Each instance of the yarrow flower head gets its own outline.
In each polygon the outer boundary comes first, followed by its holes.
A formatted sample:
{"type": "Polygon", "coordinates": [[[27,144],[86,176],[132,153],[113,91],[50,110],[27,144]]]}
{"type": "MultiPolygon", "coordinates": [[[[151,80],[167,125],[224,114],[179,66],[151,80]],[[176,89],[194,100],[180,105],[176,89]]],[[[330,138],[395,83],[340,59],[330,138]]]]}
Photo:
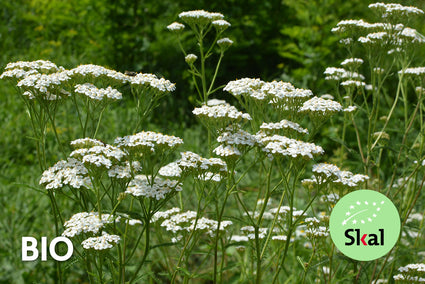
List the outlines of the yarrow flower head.
{"type": "Polygon", "coordinates": [[[187,64],[191,65],[196,61],[198,57],[194,54],[188,54],[185,58],[186,63],[189,63],[187,64]]]}
{"type": "Polygon", "coordinates": [[[301,108],[300,108],[299,112],[308,114],[314,118],[321,117],[327,117],[332,115],[337,112],[342,111],[342,107],[341,104],[335,101],[325,99],[317,97],[313,97],[313,98],[305,102],[301,108]]]}
{"type": "Polygon", "coordinates": [[[221,19],[222,20],[216,20],[212,22],[212,25],[219,31],[223,31],[232,25],[230,23],[226,21],[221,19]]]}
{"type": "Polygon", "coordinates": [[[73,215],[70,219],[64,223],[65,230],[62,234],[62,236],[69,237],[73,237],[79,235],[83,233],[91,233],[96,234],[100,232],[100,231],[106,224],[110,224],[116,222],[117,220],[115,217],[109,214],[102,214],[101,218],[97,212],[82,212],[73,215]]]}
{"type": "Polygon", "coordinates": [[[356,68],[360,66],[364,61],[360,58],[350,58],[346,59],[342,62],[341,63],[342,66],[345,67],[347,66],[348,67],[356,68]]]}
{"type": "Polygon", "coordinates": [[[173,23],[167,26],[167,29],[170,31],[175,32],[179,32],[183,30],[185,26],[182,24],[177,22],[173,22],[173,23]]]}
{"type": "Polygon", "coordinates": [[[227,50],[233,43],[233,41],[226,37],[227,38],[222,38],[218,40],[217,39],[217,44],[220,48],[223,51],[227,50]]]}
{"type": "Polygon", "coordinates": [[[227,170],[227,165],[222,159],[214,158],[206,159],[195,153],[187,151],[181,153],[181,159],[177,161],[178,166],[179,166],[185,175],[193,174],[197,176],[201,175],[207,172],[218,173],[226,174],[227,170]]]}
{"type": "Polygon", "coordinates": [[[102,235],[97,237],[91,237],[87,239],[82,242],[82,245],[84,249],[104,250],[112,248],[114,245],[119,243],[120,239],[121,238],[117,235],[111,235],[105,232],[102,232],[102,235]]]}
{"type": "Polygon", "coordinates": [[[294,133],[309,134],[308,130],[303,128],[297,123],[283,119],[279,122],[273,123],[266,123],[264,122],[260,127],[261,130],[268,134],[272,134],[281,131],[279,130],[283,130],[285,134],[290,133],[294,133]]]}
{"type": "Polygon", "coordinates": [[[57,100],[70,95],[71,94],[62,91],[61,85],[66,81],[70,80],[70,78],[65,71],[53,73],[47,75],[45,74],[36,74],[27,76],[18,82],[17,86],[21,88],[25,91],[29,91],[36,97],[38,97],[44,100],[57,100]]]}
{"type": "Polygon", "coordinates": [[[53,166],[43,172],[42,176],[39,182],[39,184],[43,185],[46,189],[58,189],[63,187],[67,185],[73,188],[78,189],[82,187],[88,188],[92,185],[90,177],[88,177],[88,172],[82,162],[76,159],[72,158],[68,158],[67,160],[62,160],[58,162],[53,166]]]}
{"type": "Polygon", "coordinates": [[[118,100],[122,99],[122,95],[118,90],[114,89],[110,86],[105,89],[100,89],[90,83],[87,83],[83,84],[79,84],[75,86],[75,92],[86,96],[94,100],[100,101],[105,99],[114,100],[118,100]]]}
{"type": "Polygon", "coordinates": [[[130,194],[136,197],[140,197],[150,198],[158,200],[164,199],[169,193],[175,192],[182,191],[181,185],[178,181],[174,180],[164,179],[157,177],[153,181],[148,179],[145,175],[136,175],[130,182],[125,193],[130,194]]]}
{"type": "Polygon", "coordinates": [[[161,223],[161,227],[164,227],[167,231],[171,231],[173,233],[180,233],[196,231],[205,233],[211,237],[215,236],[215,232],[218,230],[221,231],[225,231],[228,226],[232,225],[232,222],[224,220],[220,222],[220,226],[218,225],[218,221],[213,220],[205,217],[201,217],[197,218],[197,213],[194,211],[188,211],[180,213],[174,214],[168,217],[165,217],[165,220],[161,223]]]}
{"type": "Polygon", "coordinates": [[[400,4],[394,3],[387,3],[377,2],[379,3],[375,3],[368,5],[369,8],[378,12],[381,14],[382,18],[388,18],[404,16],[407,17],[417,15],[424,14],[424,11],[416,7],[410,6],[404,6],[400,4]]]}
{"type": "Polygon", "coordinates": [[[155,75],[153,74],[143,73],[139,73],[135,76],[127,76],[126,78],[133,88],[136,87],[147,87],[161,93],[171,92],[175,90],[175,84],[163,78],[159,78],[155,75]]]}
{"type": "Polygon", "coordinates": [[[262,149],[272,157],[287,157],[307,159],[313,159],[313,156],[323,154],[324,152],[323,148],[312,143],[309,143],[294,139],[289,138],[284,136],[275,135],[271,136],[267,136],[258,138],[264,146],[262,149]]]}
{"type": "Polygon", "coordinates": [[[87,169],[96,170],[94,171],[108,169],[124,160],[128,156],[122,150],[116,147],[109,145],[103,146],[94,146],[90,148],[83,148],[77,149],[70,153],[70,157],[80,160],[84,165],[87,169]]]}
{"type": "Polygon", "coordinates": [[[40,73],[52,73],[60,71],[64,68],[63,67],[59,67],[55,64],[50,61],[46,60],[37,60],[35,61],[20,61],[8,63],[5,68],[5,70],[19,69],[27,71],[34,70],[40,73]]]}
{"type": "Polygon", "coordinates": [[[132,154],[143,153],[145,154],[152,153],[159,151],[172,150],[176,149],[179,145],[183,144],[183,140],[178,137],[166,135],[150,131],[144,131],[133,135],[126,136],[116,138],[114,143],[120,148],[127,152],[132,154]]]}
{"type": "Polygon", "coordinates": [[[94,146],[105,146],[105,142],[104,144],[102,141],[95,139],[93,139],[88,137],[86,138],[82,138],[71,141],[71,143],[70,144],[73,149],[90,148],[94,146]]]}
{"type": "Polygon", "coordinates": [[[209,12],[204,10],[192,10],[194,11],[189,11],[183,12],[179,14],[179,18],[183,21],[190,25],[194,25],[194,24],[202,26],[205,26],[214,21],[218,20],[222,20],[224,17],[222,14],[213,12],[209,12]]]}
{"type": "Polygon", "coordinates": [[[250,115],[237,110],[236,107],[232,106],[228,104],[221,104],[212,106],[204,105],[199,108],[195,108],[192,113],[197,116],[205,123],[210,126],[215,126],[219,128],[222,128],[227,125],[238,122],[252,120],[250,115]]]}
{"type": "Polygon", "coordinates": [[[396,282],[400,281],[403,283],[421,283],[425,282],[425,277],[421,277],[425,275],[425,264],[421,263],[415,263],[413,264],[409,264],[403,267],[398,268],[398,271],[401,273],[393,277],[396,282]]]}

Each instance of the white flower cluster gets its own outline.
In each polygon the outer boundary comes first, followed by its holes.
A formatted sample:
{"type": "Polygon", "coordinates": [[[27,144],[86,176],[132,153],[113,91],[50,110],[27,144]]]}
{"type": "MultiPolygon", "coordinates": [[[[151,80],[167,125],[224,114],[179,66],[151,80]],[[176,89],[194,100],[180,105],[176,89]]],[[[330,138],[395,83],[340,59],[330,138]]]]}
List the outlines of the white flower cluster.
{"type": "Polygon", "coordinates": [[[191,11],[186,11],[179,14],[179,18],[183,21],[189,24],[193,24],[206,25],[213,22],[214,21],[223,19],[224,17],[221,13],[211,12],[210,12],[203,10],[195,10],[191,11]]]}
{"type": "Polygon", "coordinates": [[[379,44],[390,39],[390,35],[386,32],[374,32],[368,34],[364,37],[359,37],[358,41],[363,44],[379,44]]]}
{"type": "Polygon", "coordinates": [[[129,152],[133,152],[152,153],[158,150],[174,149],[183,143],[182,139],[178,137],[166,135],[150,131],[144,131],[136,134],[123,137],[119,137],[115,139],[114,144],[123,149],[129,152]]]}
{"type": "Polygon", "coordinates": [[[59,67],[55,64],[50,61],[46,60],[37,60],[35,61],[20,61],[8,63],[5,68],[5,70],[7,70],[18,69],[26,71],[32,71],[30,70],[36,71],[40,73],[49,73],[56,72],[64,69],[62,68],[64,67],[59,67]]]}
{"type": "Polygon", "coordinates": [[[73,149],[90,148],[94,146],[105,146],[105,142],[104,144],[102,141],[95,139],[93,139],[88,137],[86,138],[82,138],[71,141],[70,144],[71,145],[73,149]]]}
{"type": "Polygon", "coordinates": [[[150,74],[140,73],[135,76],[126,76],[127,81],[133,86],[139,85],[142,86],[148,86],[158,91],[163,92],[171,92],[175,90],[175,84],[170,82],[170,81],[163,78],[157,78],[157,76],[153,74],[150,74]]]}
{"type": "Polygon", "coordinates": [[[317,227],[319,225],[320,221],[315,217],[307,217],[304,221],[307,225],[309,227],[317,227]]]}
{"type": "Polygon", "coordinates": [[[366,85],[366,83],[356,80],[349,80],[341,82],[341,86],[348,87],[354,87],[358,88],[365,87],[366,85]]]}
{"type": "Polygon", "coordinates": [[[187,56],[186,54],[185,61],[185,62],[189,64],[190,65],[194,63],[197,59],[198,57],[194,54],[188,54],[187,56]]]}
{"type": "Polygon", "coordinates": [[[121,83],[125,83],[128,81],[128,77],[130,77],[114,70],[109,69],[102,66],[91,64],[87,64],[85,65],[81,65],[77,67],[70,70],[66,71],[67,75],[73,78],[79,77],[83,76],[82,77],[86,78],[91,77],[95,78],[104,77],[115,80],[121,83]]]}
{"type": "Polygon", "coordinates": [[[194,211],[187,211],[179,214],[177,210],[170,211],[171,212],[166,213],[167,217],[162,217],[166,219],[161,223],[161,227],[164,227],[167,231],[171,231],[173,233],[200,231],[206,232],[210,237],[213,237],[215,232],[219,229],[220,231],[224,231],[228,226],[232,225],[232,222],[224,220],[220,222],[220,227],[218,228],[218,221],[214,220],[204,217],[197,218],[197,213],[194,211]]]}
{"type": "Polygon", "coordinates": [[[250,115],[237,110],[236,107],[232,106],[228,104],[221,104],[217,105],[211,106],[204,105],[199,108],[195,108],[192,113],[200,118],[206,120],[212,120],[217,122],[221,122],[227,124],[230,122],[237,122],[243,120],[250,120],[252,119],[250,115]]]}
{"type": "Polygon", "coordinates": [[[224,159],[229,160],[234,160],[241,156],[241,152],[233,145],[225,145],[221,144],[213,150],[214,153],[224,159]]]}
{"type": "Polygon", "coordinates": [[[342,171],[337,167],[333,165],[329,164],[319,164],[314,166],[314,171],[315,175],[313,175],[311,179],[306,179],[302,180],[302,184],[307,187],[314,184],[323,184],[332,181],[336,185],[353,188],[358,186],[370,178],[366,175],[358,174],[354,174],[349,171],[342,171]]]}
{"type": "Polygon", "coordinates": [[[348,106],[347,108],[343,109],[343,112],[350,113],[354,112],[357,108],[356,106],[348,106]]]}
{"type": "Polygon", "coordinates": [[[272,236],[272,240],[279,241],[287,241],[287,236],[285,235],[274,235],[276,236],[272,236]]]}
{"type": "Polygon", "coordinates": [[[340,198],[341,197],[337,194],[335,193],[331,193],[327,195],[322,195],[320,198],[321,201],[325,203],[336,204],[337,202],[340,198]]]}
{"type": "Polygon", "coordinates": [[[421,263],[417,263],[415,264],[409,264],[403,267],[398,268],[399,272],[406,273],[416,273],[418,272],[425,273],[425,264],[421,263]]]}
{"type": "Polygon", "coordinates": [[[111,235],[105,232],[102,232],[102,235],[97,237],[91,237],[83,241],[82,244],[83,248],[86,249],[103,250],[112,248],[114,244],[118,244],[119,240],[120,242],[120,237],[117,235],[111,235]]]}
{"type": "Polygon", "coordinates": [[[222,160],[218,158],[212,158],[208,159],[204,158],[197,154],[189,151],[181,153],[181,159],[177,161],[178,166],[182,169],[182,171],[189,174],[194,173],[197,175],[208,172],[217,173],[223,173],[227,172],[227,164],[222,160]]]}
{"type": "Polygon", "coordinates": [[[353,174],[352,172],[348,171],[341,171],[339,174],[339,178],[333,182],[342,186],[355,187],[369,179],[370,178],[366,175],[360,174],[353,174]]]}
{"type": "Polygon", "coordinates": [[[324,116],[327,116],[335,113],[341,111],[343,109],[340,103],[332,100],[328,100],[321,98],[317,97],[313,97],[313,98],[305,102],[304,103],[302,107],[300,108],[299,112],[306,112],[310,114],[316,114],[324,116]]]}
{"type": "Polygon", "coordinates": [[[249,146],[254,146],[257,144],[257,140],[255,136],[246,131],[242,130],[239,125],[232,125],[228,127],[227,127],[224,132],[221,133],[217,139],[218,142],[221,143],[228,145],[249,146]]]}
{"type": "Polygon", "coordinates": [[[425,76],[425,67],[412,67],[401,70],[397,73],[402,74],[404,74],[413,76],[417,76],[421,77],[425,76]]]}
{"type": "Polygon", "coordinates": [[[331,30],[332,32],[337,33],[341,33],[350,30],[354,29],[367,30],[381,29],[385,28],[385,24],[383,23],[368,23],[361,19],[359,20],[355,20],[349,19],[351,20],[343,20],[338,23],[336,27],[331,30]]]}
{"type": "Polygon", "coordinates": [[[64,223],[65,230],[62,234],[62,236],[69,237],[73,237],[82,233],[91,233],[96,234],[107,224],[113,223],[119,220],[108,214],[102,214],[100,219],[98,212],[81,212],[73,215],[69,220],[64,223]]]}
{"type": "Polygon", "coordinates": [[[403,283],[425,283],[425,278],[417,276],[405,276],[401,274],[396,274],[398,275],[394,275],[393,278],[395,282],[400,281],[403,283]]]}
{"type": "Polygon", "coordinates": [[[317,179],[317,177],[319,177],[323,179],[334,180],[338,179],[339,175],[341,171],[340,168],[335,165],[331,164],[323,163],[319,163],[321,164],[317,164],[313,165],[312,171],[317,179]]]}
{"type": "Polygon", "coordinates": [[[337,80],[335,81],[344,80],[355,80],[360,81],[365,79],[366,78],[362,75],[358,73],[353,71],[349,71],[343,68],[329,67],[328,66],[324,72],[325,76],[326,74],[325,80],[337,80]]]}
{"type": "Polygon", "coordinates": [[[364,61],[360,58],[347,58],[349,59],[345,59],[342,63],[341,61],[341,66],[356,67],[357,67],[364,63],[364,61]]]}
{"type": "Polygon", "coordinates": [[[68,160],[62,160],[58,162],[53,166],[43,172],[42,176],[39,182],[39,184],[43,185],[46,189],[56,189],[61,188],[67,185],[78,189],[82,187],[91,187],[91,179],[87,176],[88,172],[82,163],[76,159],[72,158],[68,158],[68,160]]]}
{"type": "Polygon", "coordinates": [[[416,7],[410,6],[404,6],[400,4],[394,3],[387,3],[377,2],[379,3],[374,3],[369,5],[368,7],[373,10],[375,10],[381,13],[382,17],[383,18],[387,18],[391,16],[398,16],[402,15],[407,17],[410,16],[415,15],[424,14],[424,11],[416,7]]]}
{"type": "Polygon", "coordinates": [[[75,86],[75,92],[86,96],[94,100],[98,100],[98,101],[102,100],[106,98],[112,100],[118,100],[122,99],[122,95],[118,90],[114,89],[110,86],[105,89],[102,88],[100,89],[90,83],[86,83],[84,84],[79,84],[75,86]]]}
{"type": "Polygon", "coordinates": [[[309,134],[308,130],[303,128],[297,123],[283,119],[279,122],[273,123],[267,123],[263,122],[263,123],[260,127],[260,129],[267,133],[273,133],[277,131],[282,129],[287,130],[292,130],[296,132],[304,134],[309,134]]]}
{"type": "Polygon", "coordinates": [[[226,49],[232,45],[233,43],[233,41],[226,37],[227,38],[222,38],[218,40],[217,41],[217,45],[222,49],[226,49]]]}
{"type": "Polygon", "coordinates": [[[259,79],[244,78],[234,81],[230,81],[223,90],[227,91],[237,97],[243,96],[246,100],[251,99],[255,101],[266,101],[271,104],[281,108],[296,108],[314,94],[309,90],[296,88],[291,84],[287,82],[279,81],[265,82],[259,79]]]}
{"type": "Polygon", "coordinates": [[[126,155],[120,148],[109,145],[104,146],[94,146],[90,148],[85,148],[77,149],[71,152],[70,157],[75,158],[81,160],[84,165],[90,168],[93,166],[96,168],[104,168],[109,169],[118,162],[124,159],[126,155]]]}
{"type": "Polygon", "coordinates": [[[73,78],[82,76],[86,78],[90,76],[96,78],[100,78],[104,77],[107,78],[112,79],[122,84],[129,83],[133,86],[139,85],[149,87],[161,92],[170,92],[175,90],[175,85],[169,81],[163,78],[158,78],[156,75],[152,74],[139,73],[135,76],[129,76],[119,72],[105,68],[106,67],[90,64],[85,65],[81,65],[73,69],[66,71],[66,74],[73,78]]]}
{"type": "Polygon", "coordinates": [[[180,208],[176,207],[175,207],[165,211],[159,211],[155,213],[154,214],[151,219],[151,223],[154,223],[158,221],[159,220],[164,219],[168,219],[170,216],[180,212],[180,208]]]}
{"type": "Polygon", "coordinates": [[[59,72],[46,75],[47,74],[36,74],[27,76],[18,82],[17,86],[22,88],[28,90],[38,93],[45,95],[42,98],[49,100],[55,100],[61,98],[61,96],[57,94],[50,94],[62,84],[71,79],[64,70],[63,72],[59,72]]]}
{"type": "Polygon", "coordinates": [[[219,182],[223,179],[222,178],[220,174],[210,172],[206,172],[198,176],[198,179],[205,181],[214,182],[218,183],[219,182]]]}
{"type": "MultiPolygon", "coordinates": [[[[288,215],[291,211],[291,207],[287,206],[279,206],[281,207],[277,207],[269,209],[268,212],[269,213],[274,215],[278,214],[278,220],[280,220],[284,217],[288,215]]],[[[306,215],[306,213],[302,210],[298,210],[294,207],[292,207],[292,218],[295,219],[306,215]]]]}
{"type": "Polygon", "coordinates": [[[177,162],[172,162],[160,168],[159,172],[158,172],[161,176],[169,178],[177,178],[181,176],[182,172],[182,171],[177,162]]]}
{"type": "Polygon", "coordinates": [[[306,236],[309,238],[325,238],[329,236],[329,229],[323,226],[319,226],[318,228],[308,228],[306,231],[306,236]]]}
{"type": "Polygon", "coordinates": [[[163,179],[159,177],[156,177],[153,182],[148,180],[145,175],[136,175],[130,182],[125,192],[132,195],[136,197],[140,197],[140,196],[148,198],[153,198],[157,200],[164,199],[166,195],[174,191],[182,191],[181,184],[175,180],[163,179]]]}
{"type": "Polygon", "coordinates": [[[263,151],[272,155],[273,156],[289,156],[295,158],[299,157],[313,159],[313,155],[319,155],[325,153],[322,147],[318,146],[313,143],[309,143],[294,139],[283,136],[275,135],[269,137],[267,136],[259,139],[264,146],[263,151]]]}
{"type": "Polygon", "coordinates": [[[211,106],[220,105],[226,104],[228,103],[224,100],[215,99],[211,99],[207,101],[207,106],[211,106]]]}
{"type": "MultiPolygon", "coordinates": [[[[255,228],[252,226],[245,226],[240,229],[243,233],[247,234],[246,237],[250,240],[256,239],[255,238],[255,228]]],[[[267,235],[268,228],[259,228],[258,234],[258,238],[260,239],[264,239],[267,235]]]]}
{"type": "Polygon", "coordinates": [[[212,22],[212,25],[220,30],[222,30],[227,28],[231,26],[232,25],[228,22],[224,20],[220,19],[221,20],[216,20],[212,22]]]}
{"type": "Polygon", "coordinates": [[[130,162],[126,161],[125,161],[124,165],[113,165],[108,171],[108,176],[112,178],[119,179],[131,179],[136,173],[140,173],[142,169],[142,168],[139,161],[133,161],[130,165],[130,162]]]}
{"type": "Polygon", "coordinates": [[[183,30],[185,26],[182,24],[177,22],[173,22],[173,23],[167,26],[167,29],[174,32],[183,30]]]}
{"type": "Polygon", "coordinates": [[[425,264],[421,263],[417,263],[413,264],[409,264],[405,266],[398,269],[401,274],[396,275],[393,277],[395,281],[401,281],[411,283],[423,283],[425,282],[425,278],[420,276],[424,276],[425,272],[425,264]]]}
{"type": "Polygon", "coordinates": [[[0,79],[7,79],[5,78],[14,79],[21,79],[26,77],[30,75],[38,74],[39,73],[35,70],[28,70],[28,71],[21,69],[15,68],[17,69],[12,69],[4,71],[0,76],[0,79]]]}
{"type": "Polygon", "coordinates": [[[250,96],[257,99],[261,99],[265,96],[261,95],[257,95],[256,92],[263,86],[265,82],[259,79],[243,78],[244,79],[234,80],[236,81],[231,81],[225,86],[223,90],[228,92],[232,94],[234,96],[250,96]]]}

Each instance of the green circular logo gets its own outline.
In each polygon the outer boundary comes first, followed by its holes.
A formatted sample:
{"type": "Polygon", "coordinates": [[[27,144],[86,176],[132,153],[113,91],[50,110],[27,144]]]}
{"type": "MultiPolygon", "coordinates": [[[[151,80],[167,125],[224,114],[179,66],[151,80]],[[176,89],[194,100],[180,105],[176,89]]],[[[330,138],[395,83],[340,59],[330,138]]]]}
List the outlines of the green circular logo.
{"type": "Polygon", "coordinates": [[[378,192],[370,190],[357,190],[346,195],[340,199],[333,209],[330,216],[330,223],[329,227],[332,240],[338,249],[347,256],[353,259],[361,261],[367,261],[374,260],[383,256],[389,252],[397,242],[400,232],[400,219],[398,211],[390,199],[378,192]]]}

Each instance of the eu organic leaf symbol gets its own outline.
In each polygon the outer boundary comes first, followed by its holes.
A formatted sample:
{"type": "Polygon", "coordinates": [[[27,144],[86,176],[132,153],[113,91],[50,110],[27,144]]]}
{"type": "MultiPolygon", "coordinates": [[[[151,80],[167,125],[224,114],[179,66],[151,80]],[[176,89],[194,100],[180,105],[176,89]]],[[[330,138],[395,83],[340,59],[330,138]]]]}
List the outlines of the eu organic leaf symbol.
{"type": "Polygon", "coordinates": [[[348,224],[352,224],[354,225],[359,223],[364,224],[367,222],[372,222],[374,218],[376,218],[378,213],[381,209],[380,205],[384,204],[384,201],[379,202],[379,204],[376,202],[370,202],[366,201],[362,202],[358,201],[351,205],[350,205],[345,215],[346,216],[342,223],[342,227],[348,224]],[[361,214],[363,218],[359,218],[361,214]]]}

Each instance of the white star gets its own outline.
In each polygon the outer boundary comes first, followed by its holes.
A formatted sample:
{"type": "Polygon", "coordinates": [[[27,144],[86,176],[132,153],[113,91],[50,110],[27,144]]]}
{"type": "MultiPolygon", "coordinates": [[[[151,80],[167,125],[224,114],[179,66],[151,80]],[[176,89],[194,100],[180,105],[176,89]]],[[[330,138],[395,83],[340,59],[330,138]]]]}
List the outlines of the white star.
{"type": "Polygon", "coordinates": [[[376,217],[378,216],[375,214],[373,214],[374,219],[376,217]]]}
{"type": "Polygon", "coordinates": [[[347,221],[345,219],[342,223],[343,226],[346,225],[347,221]]]}
{"type": "Polygon", "coordinates": [[[361,223],[364,224],[365,223],[364,220],[361,220],[361,223]]]}
{"type": "Polygon", "coordinates": [[[373,202],[373,206],[376,206],[376,202],[373,202]]]}
{"type": "Polygon", "coordinates": [[[368,205],[368,202],[367,201],[363,202],[366,204],[364,205],[368,205]]]}
{"type": "Polygon", "coordinates": [[[380,211],[381,208],[380,209],[378,206],[377,211],[380,211]]]}
{"type": "Polygon", "coordinates": [[[358,201],[356,202],[358,206],[359,205],[362,204],[358,201]]]}
{"type": "Polygon", "coordinates": [[[384,201],[381,201],[381,204],[384,204],[384,201]]]}
{"type": "Polygon", "coordinates": [[[354,209],[354,208],[353,204],[351,207],[350,205],[350,209],[354,209]]]}
{"type": "Polygon", "coordinates": [[[352,223],[355,224],[358,222],[355,220],[353,220],[352,223]]]}
{"type": "Polygon", "coordinates": [[[367,219],[369,220],[367,221],[372,222],[372,219],[370,218],[367,219]]]}
{"type": "Polygon", "coordinates": [[[351,213],[350,212],[346,212],[346,216],[349,216],[351,213]]]}

